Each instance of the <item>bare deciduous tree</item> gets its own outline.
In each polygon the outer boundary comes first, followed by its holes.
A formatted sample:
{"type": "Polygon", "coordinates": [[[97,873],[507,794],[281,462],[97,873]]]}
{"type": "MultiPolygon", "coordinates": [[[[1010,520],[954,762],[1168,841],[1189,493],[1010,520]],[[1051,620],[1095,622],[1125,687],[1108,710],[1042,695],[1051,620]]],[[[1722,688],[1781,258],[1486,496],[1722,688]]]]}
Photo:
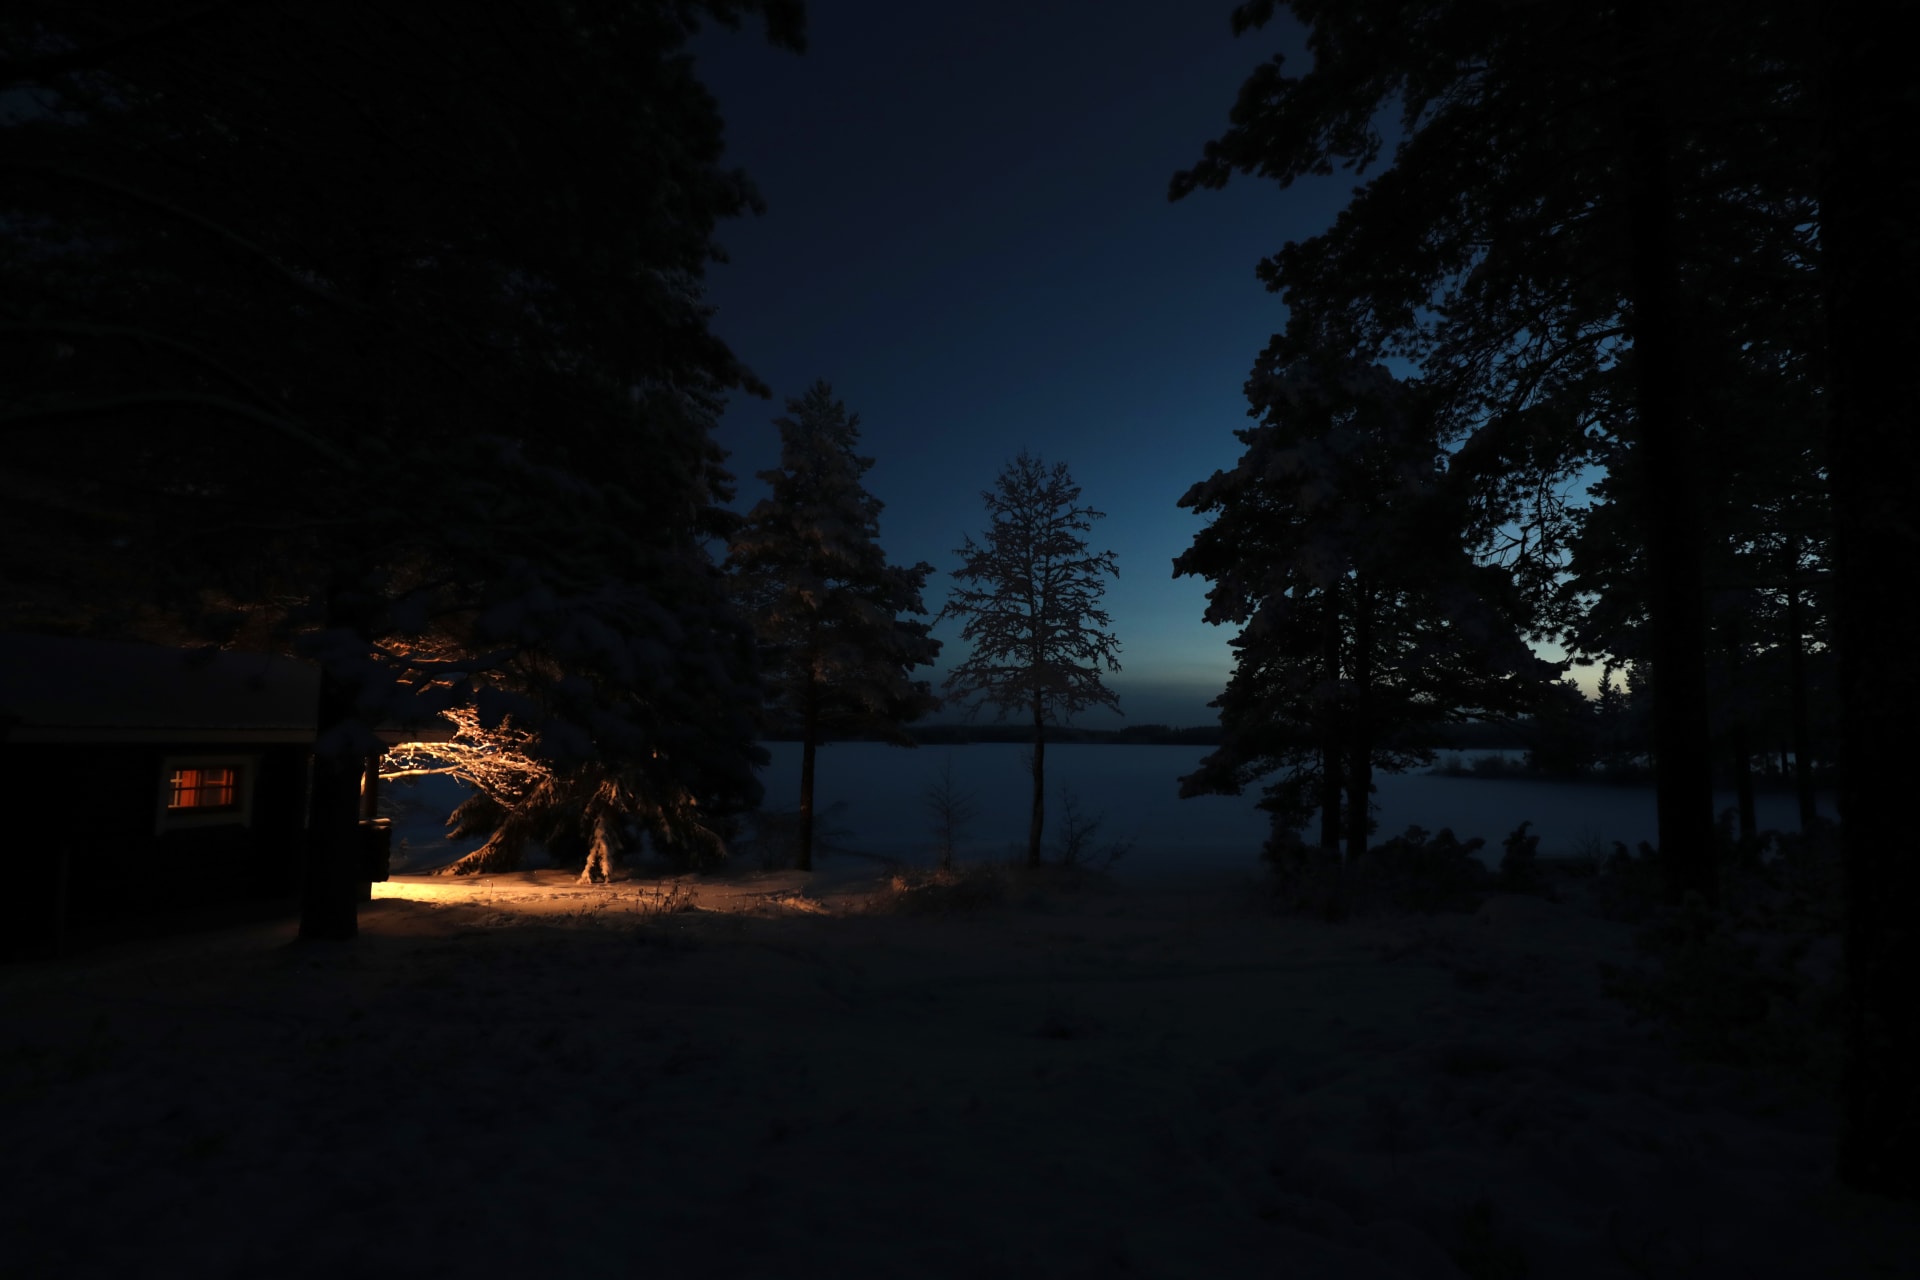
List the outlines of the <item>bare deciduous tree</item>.
{"type": "Polygon", "coordinates": [[[1028,841],[1028,865],[1039,866],[1044,815],[1044,726],[1096,704],[1118,709],[1118,697],[1101,682],[1101,665],[1118,672],[1118,640],[1108,631],[1110,616],[1096,605],[1104,591],[1103,573],[1118,576],[1114,552],[1090,553],[1082,535],[1103,513],[1078,504],[1081,491],[1062,462],[1050,467],[1024,451],[1000,473],[995,489],[981,492],[991,518],[984,546],[967,537],[958,552],[964,563],[953,575],[959,582],[942,612],[967,618],[960,637],[972,650],[943,683],[949,695],[971,702],[970,715],[991,702],[1003,719],[1008,712],[1030,712],[1035,732],[1031,764],[1033,795],[1028,841]]]}

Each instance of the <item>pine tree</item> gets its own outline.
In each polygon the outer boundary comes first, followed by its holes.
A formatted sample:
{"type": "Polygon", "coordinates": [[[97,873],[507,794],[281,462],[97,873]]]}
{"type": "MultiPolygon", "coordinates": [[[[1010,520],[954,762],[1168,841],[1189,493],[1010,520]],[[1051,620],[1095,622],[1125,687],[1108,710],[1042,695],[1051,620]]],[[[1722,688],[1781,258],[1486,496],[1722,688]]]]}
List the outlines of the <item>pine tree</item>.
{"type": "Polygon", "coordinates": [[[887,564],[877,538],[882,502],[862,488],[862,477],[875,461],[857,454],[858,422],[823,379],[787,404],[788,416],[776,420],[782,443],[780,467],[759,473],[773,493],[754,507],[730,542],[728,567],[740,580],[735,597],[756,602],[755,620],[774,710],[798,726],[803,737],[798,867],[811,870],[816,748],[840,735],[876,733],[897,746],[915,745],[902,727],[939,706],[928,682],[910,679],[913,667],[933,664],[942,645],[929,637],[930,624],[901,619],[900,614],[923,614],[922,591],[933,566],[922,562],[908,569],[887,564]]]}
{"type": "MultiPolygon", "coordinates": [[[[699,546],[723,526],[729,482],[707,428],[720,395],[760,386],[710,332],[698,292],[717,220],[759,205],[743,177],[720,167],[722,122],[682,50],[699,20],[765,13],[778,43],[800,43],[793,0],[597,0],[563,9],[423,0],[399,23],[380,5],[209,5],[172,22],[118,0],[34,1],[0,17],[5,75],[34,86],[4,122],[8,182],[0,219],[0,328],[8,390],[0,414],[34,497],[84,540],[93,617],[61,621],[119,631],[157,611],[182,628],[210,623],[209,608],[249,618],[216,638],[288,646],[297,638],[323,669],[304,937],[345,937],[354,931],[352,803],[373,722],[468,699],[485,720],[533,728],[557,769],[616,759],[710,800],[753,795],[751,645],[699,546]]],[[[8,511],[10,535],[44,513],[8,511]]]]}
{"type": "MultiPolygon", "coordinates": [[[[1771,298],[1748,315],[1786,315],[1781,298],[1811,299],[1806,210],[1808,154],[1803,13],[1705,0],[1683,6],[1484,5],[1470,0],[1411,7],[1392,0],[1299,0],[1287,7],[1308,29],[1312,69],[1294,78],[1272,59],[1243,85],[1230,128],[1172,188],[1174,198],[1245,171],[1287,183],[1340,167],[1363,171],[1386,151],[1378,119],[1397,106],[1402,135],[1383,171],[1361,186],[1328,233],[1286,246],[1259,267],[1263,280],[1286,295],[1295,346],[1313,335],[1362,359],[1412,358],[1440,397],[1460,468],[1481,474],[1479,537],[1497,546],[1519,531],[1511,565],[1534,592],[1551,588],[1566,514],[1552,492],[1580,466],[1594,425],[1593,392],[1618,368],[1628,377],[1630,414],[1611,428],[1628,434],[1652,504],[1644,530],[1652,585],[1647,665],[1664,671],[1656,704],[1660,835],[1669,894],[1715,893],[1705,685],[1701,420],[1710,412],[1686,370],[1725,342],[1716,332],[1725,299],[1771,298]]],[[[1251,0],[1235,9],[1236,30],[1260,26],[1279,8],[1273,0],[1251,0]]]]}
{"type": "Polygon", "coordinates": [[[1045,728],[1095,704],[1118,709],[1118,697],[1103,685],[1099,668],[1119,671],[1117,638],[1105,630],[1111,618],[1096,605],[1104,590],[1101,574],[1118,574],[1113,551],[1090,554],[1082,534],[1104,513],[1079,505],[1080,490],[1062,461],[1049,468],[1024,450],[1002,470],[994,489],[981,492],[991,520],[982,546],[968,536],[957,551],[963,563],[953,576],[959,581],[942,613],[966,618],[961,637],[972,651],[948,676],[944,686],[951,695],[971,703],[970,715],[991,703],[1001,720],[1009,713],[1030,713],[1034,733],[1030,764],[1033,788],[1027,852],[1029,867],[1040,865],[1044,810],[1045,728]]]}
{"type": "Polygon", "coordinates": [[[1466,513],[1456,485],[1435,468],[1434,424],[1418,389],[1396,381],[1383,367],[1357,365],[1335,357],[1302,356],[1275,367],[1263,363],[1247,386],[1259,424],[1235,433],[1247,448],[1236,467],[1190,487],[1179,505],[1215,517],[1174,564],[1174,574],[1209,577],[1207,622],[1240,625],[1235,670],[1216,705],[1227,740],[1182,782],[1182,796],[1238,792],[1254,779],[1282,770],[1261,801],[1280,827],[1299,826],[1319,808],[1322,847],[1333,851],[1344,833],[1349,859],[1366,850],[1373,771],[1431,761],[1431,751],[1407,745],[1424,729],[1476,715],[1512,714],[1534,707],[1554,669],[1525,650],[1521,604],[1505,574],[1473,562],[1464,549],[1466,513]]]}

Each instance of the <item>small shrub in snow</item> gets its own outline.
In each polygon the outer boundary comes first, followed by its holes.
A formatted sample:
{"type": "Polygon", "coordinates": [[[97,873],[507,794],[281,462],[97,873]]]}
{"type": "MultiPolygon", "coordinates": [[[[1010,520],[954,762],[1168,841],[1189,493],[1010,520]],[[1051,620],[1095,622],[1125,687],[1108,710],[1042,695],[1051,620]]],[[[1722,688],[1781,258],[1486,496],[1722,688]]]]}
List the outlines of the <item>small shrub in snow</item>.
{"type": "Polygon", "coordinates": [[[1107,869],[1124,857],[1131,847],[1130,841],[1111,841],[1095,846],[1094,837],[1104,819],[1104,815],[1087,816],[1080,807],[1078,796],[1071,788],[1063,786],[1060,790],[1062,813],[1052,850],[1059,864],[1066,867],[1088,867],[1107,869]]]}
{"type": "Polygon", "coordinates": [[[1772,928],[1837,935],[1842,923],[1844,903],[1843,867],[1836,826],[1822,820],[1807,835],[1769,832],[1761,840],[1762,853],[1753,875],[1733,878],[1734,903],[1772,928]]]}
{"type": "Polygon", "coordinates": [[[1559,861],[1569,874],[1581,879],[1591,879],[1599,875],[1605,865],[1609,850],[1609,843],[1593,828],[1587,826],[1573,842],[1569,853],[1559,861]]]}
{"type": "Polygon", "coordinates": [[[1294,831],[1276,825],[1261,854],[1275,872],[1275,900],[1283,911],[1335,922],[1373,910],[1411,911],[1425,913],[1475,910],[1494,881],[1491,874],[1474,855],[1486,842],[1478,836],[1462,842],[1447,828],[1431,836],[1418,826],[1369,849],[1357,862],[1348,865],[1337,852],[1305,844],[1294,831]]]}
{"type": "Polygon", "coordinates": [[[678,914],[696,909],[695,893],[683,884],[676,881],[670,884],[662,884],[650,891],[644,888],[636,891],[632,908],[635,914],[646,917],[678,914]]]}
{"type": "Polygon", "coordinates": [[[870,901],[868,909],[881,914],[942,915],[996,905],[1008,900],[1007,874],[1000,868],[991,866],[973,866],[959,869],[944,868],[932,871],[912,869],[896,872],[883,890],[870,901]]]}
{"type": "Polygon", "coordinates": [[[967,825],[980,814],[980,804],[975,793],[960,790],[954,782],[951,769],[951,751],[943,761],[938,778],[925,787],[922,798],[932,822],[942,869],[952,869],[954,854],[967,825]]]}
{"type": "Polygon", "coordinates": [[[1651,910],[1636,943],[1643,961],[1631,966],[1602,966],[1603,990],[1629,1008],[1636,1020],[1652,1023],[1686,1053],[1711,1061],[1783,1070],[1811,1088],[1824,1092],[1837,1077],[1837,1046],[1841,1040],[1839,855],[1829,833],[1818,832],[1810,839],[1771,837],[1772,854],[1745,873],[1723,874],[1723,905],[1712,909],[1694,895],[1680,908],[1651,910]]]}
{"type": "Polygon", "coordinates": [[[1305,844],[1294,830],[1276,823],[1260,854],[1274,871],[1274,904],[1285,914],[1297,914],[1335,923],[1345,920],[1352,911],[1351,888],[1339,852],[1305,844]]]}
{"type": "Polygon", "coordinates": [[[1662,881],[1655,854],[1650,845],[1643,841],[1637,856],[1629,851],[1623,842],[1614,841],[1612,854],[1607,858],[1593,886],[1592,899],[1600,914],[1607,919],[1625,923],[1640,923],[1660,904],[1662,881]]]}
{"type": "Polygon", "coordinates": [[[1531,821],[1524,821],[1503,840],[1504,852],[1500,869],[1500,886],[1511,892],[1531,893],[1540,891],[1544,885],[1537,854],[1539,835],[1529,833],[1531,821]]]}
{"type": "Polygon", "coordinates": [[[1490,754],[1476,757],[1470,765],[1471,776],[1482,778],[1504,778],[1518,775],[1524,771],[1503,756],[1490,754]]]}
{"type": "Polygon", "coordinates": [[[1398,909],[1429,913],[1444,911],[1471,911],[1478,907],[1486,890],[1491,887],[1491,875],[1474,855],[1486,842],[1477,836],[1461,843],[1447,827],[1431,837],[1417,825],[1408,827],[1406,832],[1368,850],[1360,861],[1358,878],[1367,897],[1398,909]]]}

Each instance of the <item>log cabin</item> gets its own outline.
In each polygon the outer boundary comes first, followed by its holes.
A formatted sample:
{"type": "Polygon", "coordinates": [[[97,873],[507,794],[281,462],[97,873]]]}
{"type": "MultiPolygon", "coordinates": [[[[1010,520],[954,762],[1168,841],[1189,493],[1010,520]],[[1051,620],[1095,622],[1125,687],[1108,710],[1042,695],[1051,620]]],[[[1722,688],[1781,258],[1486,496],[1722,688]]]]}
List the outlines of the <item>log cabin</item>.
{"type": "MultiPolygon", "coordinates": [[[[0,959],[38,959],[118,940],[296,911],[301,888],[319,676],[314,665],[284,656],[41,635],[0,634],[0,787],[5,806],[0,833],[0,959]]],[[[368,840],[368,881],[384,878],[384,825],[373,817],[379,761],[369,761],[360,815],[368,840]]],[[[382,742],[444,738],[444,730],[380,728],[382,742]]]]}

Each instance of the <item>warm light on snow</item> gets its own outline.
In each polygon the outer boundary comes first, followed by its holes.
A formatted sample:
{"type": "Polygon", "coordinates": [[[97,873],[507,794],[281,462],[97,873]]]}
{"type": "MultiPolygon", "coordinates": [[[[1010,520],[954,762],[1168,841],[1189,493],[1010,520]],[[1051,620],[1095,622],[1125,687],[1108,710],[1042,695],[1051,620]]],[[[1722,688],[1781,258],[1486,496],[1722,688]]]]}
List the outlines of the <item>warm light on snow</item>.
{"type": "Polygon", "coordinates": [[[610,885],[581,885],[573,872],[542,870],[493,875],[455,876],[395,876],[372,885],[374,901],[397,900],[444,905],[481,905],[528,915],[613,909],[635,910],[657,893],[652,883],[616,882],[610,885]]]}
{"type": "Polygon", "coordinates": [[[696,877],[622,878],[607,884],[582,884],[572,871],[547,869],[461,877],[401,874],[372,885],[374,901],[410,902],[437,907],[483,907],[508,916],[578,917],[588,915],[647,917],[691,910],[725,913],[819,913],[821,904],[810,895],[818,881],[798,872],[763,873],[748,879],[700,879],[696,877]]]}

